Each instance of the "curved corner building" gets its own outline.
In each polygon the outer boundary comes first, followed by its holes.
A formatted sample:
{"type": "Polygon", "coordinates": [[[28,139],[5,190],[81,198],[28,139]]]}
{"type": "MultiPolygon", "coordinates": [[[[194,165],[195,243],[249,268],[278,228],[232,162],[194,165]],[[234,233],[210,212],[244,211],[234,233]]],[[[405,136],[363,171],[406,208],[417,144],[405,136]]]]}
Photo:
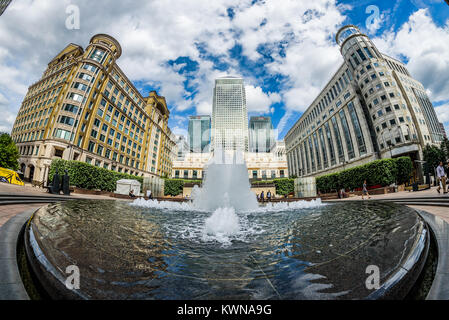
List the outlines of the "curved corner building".
{"type": "MultiPolygon", "coordinates": [[[[344,62],[324,88],[284,138],[286,146],[289,171],[291,175],[302,176],[319,176],[366,163],[382,158],[409,156],[412,160],[423,160],[422,149],[428,144],[438,144],[443,138],[443,133],[433,107],[421,83],[413,79],[403,63],[380,52],[366,35],[353,25],[343,26],[337,33],[336,37],[344,62]]],[[[414,161],[414,178],[422,178],[421,165],[414,161]]]]}

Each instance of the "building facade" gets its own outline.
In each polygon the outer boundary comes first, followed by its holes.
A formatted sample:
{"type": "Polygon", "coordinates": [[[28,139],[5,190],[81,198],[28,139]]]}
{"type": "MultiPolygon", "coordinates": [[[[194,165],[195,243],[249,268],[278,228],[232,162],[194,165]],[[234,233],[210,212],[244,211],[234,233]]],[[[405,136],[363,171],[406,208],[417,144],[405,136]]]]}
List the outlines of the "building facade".
{"type": "Polygon", "coordinates": [[[211,117],[208,115],[203,115],[201,116],[190,116],[189,119],[188,128],[190,151],[197,153],[200,152],[210,152],[211,132],[211,117]]]}
{"type": "MultiPolygon", "coordinates": [[[[249,180],[253,181],[258,180],[270,180],[272,179],[288,177],[288,169],[284,143],[280,141],[277,146],[273,148],[272,152],[260,153],[250,152],[246,152],[243,154],[243,158],[247,167],[249,180]]],[[[213,155],[212,153],[189,153],[184,155],[184,159],[176,159],[173,165],[172,178],[179,179],[203,179],[205,170],[212,159],[213,155]]]]}
{"type": "Polygon", "coordinates": [[[443,123],[440,122],[440,127],[442,134],[443,132],[443,137],[446,138],[447,138],[447,134],[443,123]]]}
{"type": "Polygon", "coordinates": [[[213,149],[232,150],[237,150],[248,151],[248,120],[245,89],[243,79],[234,77],[223,77],[215,80],[215,84],[213,96],[212,129],[212,141],[211,145],[213,149]]]}
{"type": "Polygon", "coordinates": [[[249,152],[270,152],[275,145],[276,141],[274,135],[273,125],[272,124],[271,117],[262,117],[259,116],[255,117],[250,117],[249,126],[249,152]]]}
{"type": "Polygon", "coordinates": [[[176,158],[173,159],[176,160],[183,160],[186,154],[187,154],[190,152],[190,148],[188,142],[188,140],[184,137],[186,136],[178,135],[180,136],[176,136],[176,152],[177,150],[176,158]]]}
{"type": "MultiPolygon", "coordinates": [[[[290,175],[299,176],[318,176],[369,162],[377,159],[404,156],[410,156],[412,160],[422,160],[422,150],[426,144],[437,144],[442,140],[442,135],[435,112],[422,84],[413,79],[403,63],[380,52],[366,35],[362,34],[357,27],[350,25],[340,29],[336,36],[344,62],[324,88],[284,138],[290,175]]],[[[421,178],[422,174],[420,165],[415,162],[415,178],[421,178]]]]}
{"type": "Polygon", "coordinates": [[[116,63],[122,52],[120,45],[113,37],[103,34],[99,34],[92,37],[86,49],[71,43],[51,61],[39,81],[30,86],[16,118],[11,134],[18,147],[21,156],[19,160],[26,179],[42,183],[46,182],[51,161],[56,158],[81,161],[112,170],[139,176],[170,176],[172,167],[172,152],[175,142],[167,125],[169,114],[165,98],[153,91],[146,97],[142,96],[116,63]]]}
{"type": "Polygon", "coordinates": [[[0,0],[0,16],[2,15],[8,6],[10,4],[12,0],[0,0]]]}

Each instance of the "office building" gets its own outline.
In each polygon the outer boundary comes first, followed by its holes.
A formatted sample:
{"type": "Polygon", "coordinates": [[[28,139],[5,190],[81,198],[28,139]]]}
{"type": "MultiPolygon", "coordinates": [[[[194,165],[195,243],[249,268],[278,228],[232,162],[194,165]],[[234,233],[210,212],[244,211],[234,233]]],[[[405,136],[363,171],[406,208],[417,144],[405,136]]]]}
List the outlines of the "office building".
{"type": "Polygon", "coordinates": [[[103,34],[97,34],[91,38],[90,42],[85,51],[80,45],[70,44],[51,60],[41,78],[30,86],[16,118],[11,134],[19,149],[21,170],[25,173],[25,179],[42,183],[46,182],[51,161],[56,158],[81,161],[112,170],[140,176],[170,176],[172,167],[172,149],[176,144],[167,125],[169,114],[165,98],[152,91],[147,97],[143,97],[116,63],[122,52],[120,44],[113,37],[103,34]]]}
{"type": "Polygon", "coordinates": [[[271,121],[271,117],[264,117],[259,116],[255,117],[251,117],[249,124],[249,152],[270,152],[274,146],[276,142],[275,140],[273,126],[271,121]]]}
{"type": "Polygon", "coordinates": [[[243,79],[234,77],[224,77],[215,80],[215,85],[213,95],[212,130],[212,149],[235,150],[248,151],[248,120],[245,89],[243,79]]]}
{"type": "MultiPolygon", "coordinates": [[[[404,156],[409,156],[413,160],[423,160],[422,149],[428,144],[439,144],[443,135],[433,107],[421,83],[414,79],[403,63],[380,52],[367,36],[361,33],[357,27],[349,25],[340,29],[336,36],[344,61],[321,92],[289,131],[284,138],[290,175],[301,176],[318,176],[370,162],[377,159],[404,156]]],[[[414,177],[422,179],[422,167],[414,161],[414,177]]]]}
{"type": "Polygon", "coordinates": [[[188,131],[189,137],[190,151],[195,153],[208,152],[210,151],[211,129],[211,117],[207,115],[201,116],[189,116],[188,131]]]}
{"type": "Polygon", "coordinates": [[[12,0],[0,0],[0,16],[2,15],[8,6],[10,4],[12,0]]]}

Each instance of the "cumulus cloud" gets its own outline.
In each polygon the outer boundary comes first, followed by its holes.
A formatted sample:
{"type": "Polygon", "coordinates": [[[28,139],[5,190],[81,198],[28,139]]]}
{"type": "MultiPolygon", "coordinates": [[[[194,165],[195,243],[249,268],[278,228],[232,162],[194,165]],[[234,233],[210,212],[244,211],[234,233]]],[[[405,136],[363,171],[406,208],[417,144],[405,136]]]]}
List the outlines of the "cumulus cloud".
{"type": "Polygon", "coordinates": [[[449,99],[449,26],[448,22],[442,27],[436,25],[430,15],[428,9],[420,9],[412,14],[409,18],[407,22],[402,25],[397,32],[386,32],[379,38],[373,40],[381,51],[400,59],[405,58],[409,72],[427,88],[432,101],[443,101],[449,99]]]}
{"type": "MultiPolygon", "coordinates": [[[[244,56],[251,61],[258,62],[261,47],[269,48],[270,62],[265,65],[271,75],[280,74],[286,77],[286,82],[279,93],[267,93],[262,90],[263,79],[252,78],[247,81],[249,97],[255,100],[248,100],[249,110],[264,113],[274,112],[269,107],[284,96],[289,97],[302,89],[310,92],[323,85],[330,73],[328,67],[337,62],[339,55],[330,36],[344,19],[334,0],[321,0],[308,3],[302,1],[284,0],[281,7],[276,0],[257,2],[246,0],[226,0],[220,1],[198,0],[137,1],[133,0],[123,0],[111,6],[109,1],[67,0],[37,1],[24,0],[12,2],[0,21],[0,90],[10,103],[12,113],[17,112],[28,86],[39,79],[48,62],[68,43],[75,43],[85,47],[93,34],[106,33],[116,38],[122,45],[123,55],[117,62],[132,81],[159,89],[159,94],[164,95],[175,112],[189,110],[193,113],[210,114],[212,110],[212,91],[215,78],[228,74],[241,75],[239,63],[229,52],[236,45],[240,45],[244,56]],[[66,7],[72,3],[79,6],[81,27],[78,31],[65,29],[66,7]],[[197,68],[187,75],[180,70],[186,66],[185,62],[168,64],[180,57],[187,57],[197,64],[197,68]],[[216,69],[215,61],[209,57],[213,57],[228,68],[216,69]],[[234,16],[229,18],[228,8],[233,8],[234,16]],[[329,49],[334,49],[328,57],[329,49]]],[[[312,95],[303,95],[294,99],[288,97],[287,108],[302,110],[312,100],[312,95]]]]}
{"type": "MultiPolygon", "coordinates": [[[[170,107],[173,124],[181,128],[187,124],[173,117],[177,114],[211,114],[214,79],[228,74],[243,76],[246,84],[248,111],[258,113],[281,113],[272,107],[278,103],[284,104],[285,114],[279,123],[284,127],[293,114],[303,113],[343,61],[333,37],[346,18],[344,13],[349,7],[337,4],[337,0],[319,0],[311,2],[292,0],[267,0],[263,1],[241,0],[167,0],[163,1],[125,0],[114,2],[113,7],[108,0],[50,0],[44,1],[22,0],[12,2],[0,20],[0,92],[3,98],[1,110],[15,116],[29,86],[40,78],[48,62],[70,42],[86,47],[93,34],[105,33],[115,37],[122,44],[123,54],[117,63],[132,81],[139,84],[139,88],[147,86],[158,89],[158,93],[165,96],[170,107]],[[80,7],[80,30],[69,30],[65,27],[66,7],[73,3],[80,7]],[[237,58],[231,53],[237,45],[241,50],[241,57],[237,58]],[[196,65],[187,71],[190,63],[183,60],[174,63],[180,57],[196,65]],[[251,69],[256,64],[265,72],[251,69]],[[276,82],[275,90],[269,87],[272,81],[276,82]],[[232,18],[227,14],[230,7],[233,12],[232,18]]],[[[425,9],[415,12],[397,32],[388,31],[373,41],[387,54],[407,58],[409,71],[428,88],[434,101],[449,100],[449,26],[437,27],[425,9]]],[[[11,129],[13,122],[4,118],[0,124],[0,128],[11,129]]]]}
{"type": "Polygon", "coordinates": [[[439,121],[443,123],[448,123],[449,126],[449,103],[447,103],[447,104],[436,107],[435,108],[436,113],[439,121]]]}
{"type": "Polygon", "coordinates": [[[269,113],[270,111],[270,106],[273,104],[281,101],[280,95],[276,93],[264,93],[261,87],[255,87],[251,85],[247,85],[245,88],[247,102],[247,106],[248,112],[252,112],[269,113]]]}

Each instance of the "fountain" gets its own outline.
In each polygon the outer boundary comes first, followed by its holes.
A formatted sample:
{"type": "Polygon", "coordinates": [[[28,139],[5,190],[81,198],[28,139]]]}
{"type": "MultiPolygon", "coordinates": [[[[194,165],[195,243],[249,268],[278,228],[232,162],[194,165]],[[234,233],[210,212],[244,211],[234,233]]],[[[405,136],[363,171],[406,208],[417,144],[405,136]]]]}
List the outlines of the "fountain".
{"type": "Polygon", "coordinates": [[[403,298],[417,279],[426,257],[428,248],[428,233],[426,225],[414,210],[400,205],[372,201],[358,202],[349,201],[323,204],[320,200],[277,203],[260,206],[250,189],[246,167],[239,152],[230,155],[217,150],[215,158],[209,163],[203,187],[195,189],[189,202],[177,202],[137,199],[131,203],[111,200],[77,200],[51,204],[38,210],[25,231],[27,255],[34,272],[50,296],[54,298],[85,299],[352,299],[403,298]],[[66,267],[76,265],[81,273],[81,289],[69,290],[64,284],[66,267]],[[379,267],[381,288],[373,289],[366,286],[368,266],[379,267]]]}

